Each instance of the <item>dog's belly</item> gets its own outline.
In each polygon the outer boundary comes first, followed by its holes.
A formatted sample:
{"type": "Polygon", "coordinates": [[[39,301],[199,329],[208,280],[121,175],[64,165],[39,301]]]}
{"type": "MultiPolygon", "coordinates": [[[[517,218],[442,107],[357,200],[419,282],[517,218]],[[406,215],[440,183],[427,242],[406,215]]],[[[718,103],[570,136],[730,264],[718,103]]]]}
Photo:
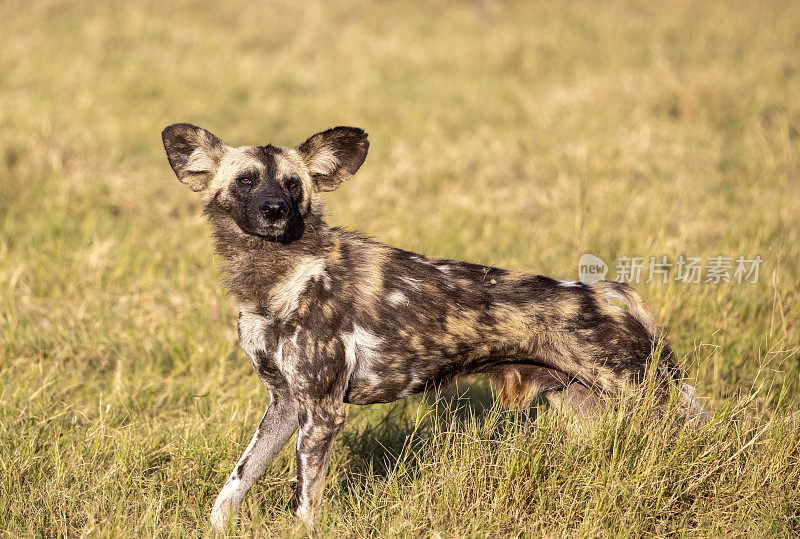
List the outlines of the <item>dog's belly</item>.
{"type": "Polygon", "coordinates": [[[402,371],[396,371],[384,377],[366,369],[355,371],[349,382],[344,398],[347,403],[363,405],[367,404],[391,402],[407,396],[422,392],[431,381],[423,378],[416,374],[402,371]]]}
{"type": "Polygon", "coordinates": [[[493,363],[493,358],[488,357],[477,360],[468,356],[440,356],[434,352],[423,356],[411,354],[397,355],[387,354],[370,361],[362,358],[356,366],[349,380],[344,398],[346,402],[354,404],[369,404],[390,402],[438,387],[451,381],[458,375],[481,371],[484,365],[493,363]]]}
{"type": "MultiPolygon", "coordinates": [[[[430,341],[419,339],[403,339],[401,334],[391,331],[373,332],[356,325],[352,334],[348,334],[343,340],[348,361],[353,367],[344,397],[345,402],[356,404],[366,404],[390,402],[434,388],[451,381],[459,375],[483,371],[486,366],[495,362],[502,356],[507,360],[518,356],[523,362],[525,354],[522,349],[504,340],[498,344],[484,331],[477,331],[474,338],[451,335],[447,338],[429,333],[430,341]]],[[[424,328],[404,328],[408,334],[413,331],[420,335],[425,335],[424,328]]]]}

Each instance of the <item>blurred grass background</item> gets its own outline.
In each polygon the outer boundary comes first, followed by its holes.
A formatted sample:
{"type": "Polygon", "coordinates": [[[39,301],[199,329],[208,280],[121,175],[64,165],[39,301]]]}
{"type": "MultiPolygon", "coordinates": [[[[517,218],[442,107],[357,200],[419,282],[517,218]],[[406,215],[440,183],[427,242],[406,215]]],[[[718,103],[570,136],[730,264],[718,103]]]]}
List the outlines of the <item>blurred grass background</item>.
{"type": "MultiPolygon", "coordinates": [[[[329,198],[329,220],[405,249],[575,280],[579,255],[590,251],[612,265],[619,256],[763,257],[757,284],[640,284],[709,405],[721,414],[716,429],[678,435],[669,446],[660,430],[636,429],[611,417],[606,434],[590,442],[571,439],[548,413],[527,418],[495,410],[486,385],[438,405],[420,397],[393,405],[353,408],[332,469],[319,530],[323,535],[559,535],[800,533],[800,430],[798,426],[800,237],[800,3],[723,1],[415,2],[91,2],[6,0],[0,4],[0,526],[7,535],[203,535],[213,500],[269,399],[236,344],[236,303],[225,295],[195,196],[173,177],[158,135],[167,124],[186,120],[210,129],[229,143],[295,145],[316,131],[344,123],[369,131],[371,151],[360,173],[329,198]],[[411,432],[429,433],[410,443],[411,432]]],[[[288,516],[294,465],[289,447],[246,501],[240,533],[300,534],[288,516]]]]}

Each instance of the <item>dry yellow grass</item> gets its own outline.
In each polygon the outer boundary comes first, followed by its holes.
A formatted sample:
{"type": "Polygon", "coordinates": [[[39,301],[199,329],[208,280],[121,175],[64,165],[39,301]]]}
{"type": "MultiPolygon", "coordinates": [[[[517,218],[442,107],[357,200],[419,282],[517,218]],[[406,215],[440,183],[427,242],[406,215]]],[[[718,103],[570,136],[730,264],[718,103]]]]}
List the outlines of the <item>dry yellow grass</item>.
{"type": "MultiPolygon", "coordinates": [[[[338,445],[318,530],[326,536],[469,535],[797,535],[800,531],[800,358],[800,248],[800,5],[796,2],[441,2],[165,2],[71,2],[6,0],[0,6],[0,527],[8,535],[200,535],[209,533],[207,519],[214,496],[253,429],[267,397],[235,342],[236,306],[222,290],[207,231],[192,194],[172,176],[159,141],[161,127],[180,120],[203,125],[232,143],[296,144],[315,131],[343,123],[368,130],[372,151],[359,174],[329,198],[330,220],[403,248],[574,280],[580,254],[590,251],[611,263],[620,256],[763,257],[757,284],[640,284],[717,417],[710,428],[695,432],[640,410],[609,414],[598,434],[586,441],[566,435],[565,425],[541,407],[527,417],[494,409],[488,387],[480,385],[460,400],[417,398],[393,405],[354,409],[338,445]]],[[[243,534],[302,534],[287,516],[295,465],[287,448],[248,499],[239,531],[243,534]]]]}

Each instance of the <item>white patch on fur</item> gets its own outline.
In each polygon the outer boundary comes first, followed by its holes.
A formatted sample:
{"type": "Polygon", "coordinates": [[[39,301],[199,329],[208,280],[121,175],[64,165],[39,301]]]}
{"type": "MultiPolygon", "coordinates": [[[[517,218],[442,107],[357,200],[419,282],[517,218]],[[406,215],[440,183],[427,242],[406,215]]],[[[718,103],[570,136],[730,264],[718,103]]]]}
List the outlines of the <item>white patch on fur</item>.
{"type": "Polygon", "coordinates": [[[274,356],[274,360],[276,365],[282,370],[283,356],[283,350],[284,342],[279,340],[274,356]]]}
{"type": "Polygon", "coordinates": [[[402,305],[409,305],[409,300],[403,293],[399,291],[392,291],[387,298],[387,302],[391,305],[396,307],[402,305]]]}
{"type": "Polygon", "coordinates": [[[440,264],[435,267],[440,270],[442,272],[447,275],[451,275],[452,269],[449,265],[444,264],[440,264]]]}
{"type": "Polygon", "coordinates": [[[381,338],[356,324],[353,329],[353,332],[344,336],[343,341],[345,345],[345,359],[349,370],[356,379],[368,381],[366,382],[373,386],[378,385],[382,379],[371,368],[372,363],[380,357],[381,349],[383,342],[381,338]]]}
{"type": "Polygon", "coordinates": [[[301,488],[298,511],[307,506],[308,502],[306,488],[311,482],[313,478],[309,476],[310,471],[308,464],[308,460],[309,456],[308,452],[304,451],[304,442],[308,443],[307,437],[312,428],[312,418],[310,412],[304,423],[300,426],[296,446],[297,454],[302,464],[303,478],[303,482],[301,488]]]}
{"type": "Polygon", "coordinates": [[[566,287],[582,287],[583,285],[584,284],[578,281],[559,281],[559,286],[566,287]]]}
{"type": "Polygon", "coordinates": [[[297,340],[299,335],[300,327],[301,326],[297,326],[291,340],[293,347],[297,348],[297,340]]]}
{"type": "Polygon", "coordinates": [[[357,357],[359,361],[367,360],[370,361],[378,357],[383,341],[380,337],[356,324],[354,324],[353,337],[356,343],[357,357]]]}
{"type": "Polygon", "coordinates": [[[311,280],[318,278],[324,279],[329,277],[325,269],[325,259],[317,257],[307,257],[298,263],[284,280],[275,287],[275,292],[270,301],[270,307],[279,319],[286,319],[297,309],[300,295],[304,292],[311,280]]]}
{"type": "Polygon", "coordinates": [[[357,354],[356,341],[354,337],[354,333],[343,335],[342,339],[345,349],[345,361],[349,373],[353,372],[357,363],[357,354]]]}
{"type": "Polygon", "coordinates": [[[436,265],[432,260],[427,258],[420,255],[413,254],[409,257],[412,261],[442,270],[440,266],[447,266],[443,264],[441,265],[436,265]]]}
{"type": "Polygon", "coordinates": [[[256,361],[258,352],[266,352],[266,333],[271,323],[269,318],[244,310],[247,307],[243,306],[242,307],[238,324],[239,330],[239,339],[240,345],[247,355],[250,362],[255,370],[257,366],[256,361]]]}
{"type": "Polygon", "coordinates": [[[417,289],[420,285],[420,281],[416,279],[409,277],[401,277],[400,280],[402,281],[412,289],[417,289]]]}
{"type": "Polygon", "coordinates": [[[414,394],[415,388],[421,383],[422,379],[415,373],[411,373],[411,379],[409,383],[404,390],[400,393],[399,397],[406,397],[414,394]]]}
{"type": "Polygon", "coordinates": [[[357,368],[354,374],[354,378],[372,388],[380,386],[384,379],[370,367],[372,366],[363,362],[358,364],[357,368]]]}

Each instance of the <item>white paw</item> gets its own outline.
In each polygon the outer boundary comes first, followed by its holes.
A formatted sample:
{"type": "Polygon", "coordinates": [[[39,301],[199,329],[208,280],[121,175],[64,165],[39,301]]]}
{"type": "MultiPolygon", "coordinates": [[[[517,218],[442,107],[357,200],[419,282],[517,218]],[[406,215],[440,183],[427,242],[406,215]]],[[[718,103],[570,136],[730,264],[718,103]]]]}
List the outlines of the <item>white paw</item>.
{"type": "Polygon", "coordinates": [[[231,477],[226,483],[216,499],[211,514],[211,523],[214,530],[219,532],[223,532],[227,529],[230,519],[235,516],[248,489],[243,489],[240,480],[235,477],[231,477]]]}
{"type": "Polygon", "coordinates": [[[304,526],[309,530],[313,531],[315,527],[314,524],[314,513],[313,508],[302,507],[295,510],[295,517],[299,523],[300,523],[304,526]]]}
{"type": "Polygon", "coordinates": [[[218,499],[213,508],[210,517],[212,528],[217,532],[222,533],[226,531],[231,517],[235,516],[236,510],[233,508],[228,500],[221,501],[218,499]]]}
{"type": "Polygon", "coordinates": [[[216,509],[212,511],[210,519],[213,530],[220,533],[224,532],[226,528],[229,515],[228,511],[222,511],[216,509]]]}
{"type": "Polygon", "coordinates": [[[701,426],[707,423],[710,419],[709,415],[703,407],[701,401],[695,388],[691,385],[684,382],[681,388],[680,393],[685,405],[693,419],[701,426]]]}

